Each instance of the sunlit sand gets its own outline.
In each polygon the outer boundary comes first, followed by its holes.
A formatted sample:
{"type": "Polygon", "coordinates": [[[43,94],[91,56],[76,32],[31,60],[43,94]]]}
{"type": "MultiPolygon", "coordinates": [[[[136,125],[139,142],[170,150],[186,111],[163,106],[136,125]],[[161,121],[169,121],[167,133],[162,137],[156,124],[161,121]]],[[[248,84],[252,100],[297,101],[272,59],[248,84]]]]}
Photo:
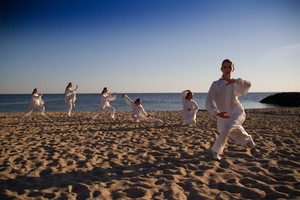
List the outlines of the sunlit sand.
{"type": "Polygon", "coordinates": [[[210,149],[217,135],[216,130],[216,119],[209,116],[206,111],[198,111],[197,116],[197,124],[188,129],[184,126],[181,111],[148,111],[151,115],[162,119],[164,123],[133,122],[129,112],[116,112],[116,120],[112,120],[107,113],[92,121],[93,113],[83,112],[78,113],[74,112],[72,117],[66,117],[64,113],[46,113],[46,118],[35,112],[28,118],[21,118],[22,113],[0,113],[0,144],[1,148],[0,167],[0,199],[14,198],[25,199],[29,198],[38,199],[48,198],[77,199],[225,199],[274,199],[278,198],[289,199],[299,198],[300,166],[299,156],[300,150],[300,108],[272,108],[270,109],[254,109],[246,110],[247,118],[243,127],[254,137],[257,147],[253,149],[235,144],[230,140],[220,162],[212,160],[210,149]]]}

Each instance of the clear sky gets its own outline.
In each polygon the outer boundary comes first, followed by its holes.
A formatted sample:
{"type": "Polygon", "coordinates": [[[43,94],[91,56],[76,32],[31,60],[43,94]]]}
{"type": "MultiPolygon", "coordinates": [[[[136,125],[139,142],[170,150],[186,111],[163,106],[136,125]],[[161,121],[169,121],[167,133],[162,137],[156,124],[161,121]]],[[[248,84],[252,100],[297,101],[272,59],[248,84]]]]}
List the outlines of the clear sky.
{"type": "Polygon", "coordinates": [[[223,59],[229,58],[234,61],[236,69],[232,76],[236,78],[242,78],[252,82],[251,92],[277,92],[300,91],[300,1],[296,0],[112,0],[103,1],[99,0],[51,0],[21,1],[14,0],[0,2],[0,93],[31,93],[36,86],[43,93],[63,93],[68,82],[79,85],[79,93],[100,93],[103,87],[107,87],[112,92],[180,92],[185,89],[190,89],[195,92],[207,92],[212,82],[221,76],[220,66],[223,59]]]}

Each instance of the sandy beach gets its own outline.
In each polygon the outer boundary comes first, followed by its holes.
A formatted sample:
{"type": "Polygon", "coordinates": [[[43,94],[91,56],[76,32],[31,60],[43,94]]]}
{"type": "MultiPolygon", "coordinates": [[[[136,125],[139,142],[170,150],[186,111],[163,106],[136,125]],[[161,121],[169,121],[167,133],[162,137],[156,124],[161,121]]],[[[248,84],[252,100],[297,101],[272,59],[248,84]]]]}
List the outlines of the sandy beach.
{"type": "Polygon", "coordinates": [[[215,118],[209,116],[207,112],[202,110],[198,112],[196,125],[187,130],[184,126],[180,111],[149,111],[151,115],[162,119],[164,123],[134,123],[131,119],[129,112],[118,112],[115,122],[105,114],[93,121],[90,121],[94,113],[83,112],[73,113],[72,118],[66,117],[64,113],[46,113],[46,117],[42,117],[39,113],[34,113],[28,118],[21,118],[22,113],[0,113],[0,144],[1,148],[0,167],[0,199],[300,199],[300,108],[271,108],[269,109],[252,109],[246,110],[247,117],[244,126],[247,132],[253,136],[257,146],[253,149],[239,145],[229,141],[221,161],[212,160],[210,149],[217,135],[215,118]]]}

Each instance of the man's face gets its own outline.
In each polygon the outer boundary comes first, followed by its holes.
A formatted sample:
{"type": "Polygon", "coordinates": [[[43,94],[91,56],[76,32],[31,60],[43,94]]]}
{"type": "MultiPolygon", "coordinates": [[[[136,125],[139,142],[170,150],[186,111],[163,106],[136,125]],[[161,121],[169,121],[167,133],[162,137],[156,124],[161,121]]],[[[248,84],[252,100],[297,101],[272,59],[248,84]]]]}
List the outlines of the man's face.
{"type": "Polygon", "coordinates": [[[227,79],[230,78],[231,78],[231,74],[234,70],[234,68],[230,62],[227,62],[223,63],[221,70],[223,73],[223,78],[227,79]]]}

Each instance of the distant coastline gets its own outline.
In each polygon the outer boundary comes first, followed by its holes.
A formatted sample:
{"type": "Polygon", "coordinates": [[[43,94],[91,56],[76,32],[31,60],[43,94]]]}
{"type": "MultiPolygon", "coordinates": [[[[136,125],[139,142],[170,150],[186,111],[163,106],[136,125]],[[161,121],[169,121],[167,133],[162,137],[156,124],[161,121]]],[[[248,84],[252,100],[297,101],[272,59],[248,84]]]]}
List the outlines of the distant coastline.
{"type": "Polygon", "coordinates": [[[266,97],[260,101],[262,103],[271,104],[280,106],[285,107],[300,107],[300,92],[284,92],[280,93],[277,93],[266,97]]]}

